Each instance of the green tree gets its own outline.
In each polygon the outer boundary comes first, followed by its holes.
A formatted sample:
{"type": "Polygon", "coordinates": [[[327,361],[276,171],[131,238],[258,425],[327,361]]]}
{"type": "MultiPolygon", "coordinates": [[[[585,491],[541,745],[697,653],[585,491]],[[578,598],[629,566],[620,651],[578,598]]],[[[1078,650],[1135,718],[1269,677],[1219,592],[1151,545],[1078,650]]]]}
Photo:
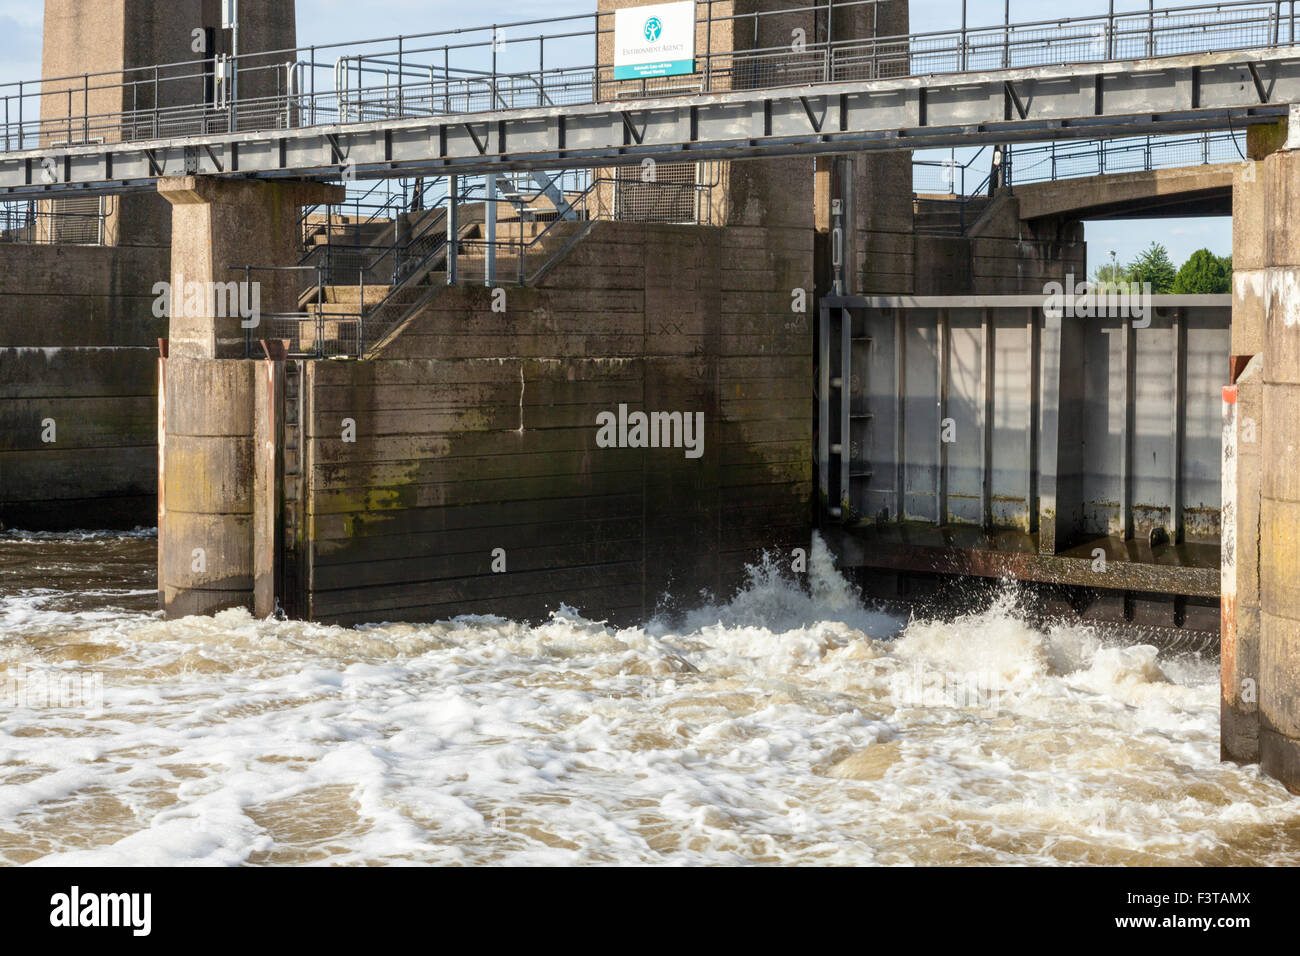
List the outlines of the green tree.
{"type": "Polygon", "coordinates": [[[1150,283],[1152,294],[1167,294],[1172,291],[1176,277],[1176,272],[1165,247],[1158,242],[1154,242],[1127,267],[1131,280],[1136,283],[1150,283]]]}
{"type": "Polygon", "coordinates": [[[1223,294],[1231,291],[1231,273],[1230,258],[1220,258],[1207,249],[1201,249],[1194,252],[1178,272],[1174,282],[1172,291],[1177,294],[1223,294]]]}
{"type": "Polygon", "coordinates": [[[1108,262],[1095,269],[1093,276],[1093,284],[1100,291],[1104,292],[1114,290],[1127,290],[1131,281],[1127,268],[1124,264],[1108,262]]]}

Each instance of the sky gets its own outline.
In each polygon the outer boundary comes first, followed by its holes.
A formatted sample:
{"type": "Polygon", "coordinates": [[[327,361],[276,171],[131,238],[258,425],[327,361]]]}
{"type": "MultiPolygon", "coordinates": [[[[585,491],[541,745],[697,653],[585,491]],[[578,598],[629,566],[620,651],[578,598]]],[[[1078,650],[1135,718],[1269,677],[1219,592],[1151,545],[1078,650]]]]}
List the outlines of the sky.
{"type": "MultiPolygon", "coordinates": [[[[369,37],[392,36],[591,12],[596,0],[477,0],[473,3],[443,0],[296,0],[299,45],[322,44],[369,37]]],[[[1219,218],[1086,223],[1091,268],[1108,261],[1113,249],[1121,262],[1131,260],[1153,240],[1165,244],[1176,266],[1203,246],[1222,256],[1231,252],[1231,219],[1219,218]]],[[[34,0],[0,0],[0,83],[39,78],[43,4],[34,0]]],[[[966,0],[968,26],[981,26],[1002,23],[1004,2],[1009,2],[1011,21],[1018,22],[1049,19],[1053,14],[1075,17],[1107,12],[1108,0],[1015,0],[966,0]]],[[[952,29],[961,26],[962,0],[909,0],[912,32],[952,29]]],[[[1146,10],[1148,0],[1115,0],[1116,11],[1146,10]]],[[[1189,5],[1193,0],[1158,0],[1156,7],[1189,5]]],[[[794,7],[800,0],[788,0],[794,7]]]]}

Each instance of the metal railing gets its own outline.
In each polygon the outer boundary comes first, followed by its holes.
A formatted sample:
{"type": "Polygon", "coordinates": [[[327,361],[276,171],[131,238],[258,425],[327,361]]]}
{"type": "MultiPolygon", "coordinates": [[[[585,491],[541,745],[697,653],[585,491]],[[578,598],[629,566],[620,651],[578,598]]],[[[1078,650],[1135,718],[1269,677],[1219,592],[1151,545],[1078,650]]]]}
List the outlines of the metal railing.
{"type": "Polygon", "coordinates": [[[988,174],[984,173],[980,185],[972,189],[967,188],[969,170],[974,166],[977,171],[970,176],[971,182],[990,161],[990,151],[993,147],[985,146],[980,148],[964,162],[957,160],[955,149],[949,150],[949,157],[944,159],[913,158],[913,192],[933,195],[968,196],[988,185],[988,174]]]}
{"type": "Polygon", "coordinates": [[[972,203],[982,203],[997,185],[1005,167],[994,167],[994,160],[1000,150],[1005,158],[1005,147],[986,147],[980,148],[966,163],[958,163],[952,154],[948,160],[937,161],[922,159],[913,162],[914,193],[919,194],[930,191],[917,186],[918,180],[923,183],[933,176],[936,167],[940,170],[939,177],[946,190],[934,190],[941,195],[914,195],[914,207],[916,212],[915,231],[921,234],[965,236],[984,206],[971,210],[972,203]],[[989,169],[975,187],[967,190],[968,171],[973,167],[978,171],[970,176],[972,182],[981,167],[989,169]]]}
{"type": "MultiPolygon", "coordinates": [[[[1054,142],[1037,146],[1004,146],[999,183],[1014,192],[1015,185],[1107,174],[1244,161],[1245,132],[1209,131],[1179,136],[1150,136],[1111,140],[1054,142]]],[[[990,162],[985,146],[963,163],[956,160],[954,150],[947,159],[924,158],[913,161],[913,187],[917,212],[931,213],[927,221],[917,220],[918,233],[964,235],[976,217],[971,212],[971,205],[987,197],[995,171],[987,172],[974,188],[967,188],[983,165],[990,162]],[[968,179],[968,172],[974,165],[977,169],[968,179]]]]}
{"type": "MultiPolygon", "coordinates": [[[[371,333],[369,349],[378,349],[413,314],[423,308],[437,292],[438,286],[417,284],[439,259],[447,263],[447,284],[527,285],[535,281],[590,230],[590,223],[601,208],[599,194],[607,181],[593,178],[589,169],[557,173],[556,180],[569,187],[585,179],[589,183],[578,192],[562,189],[563,209],[558,208],[543,228],[530,235],[530,224],[538,222],[535,203],[546,190],[540,190],[529,199],[515,204],[520,216],[505,229],[506,237],[468,237],[463,234],[481,227],[478,222],[464,223],[454,241],[454,248],[446,241],[429,256],[421,267],[393,286],[383,300],[367,313],[367,327],[371,333]],[[555,241],[555,237],[566,232],[570,241],[555,241]],[[454,253],[454,268],[449,256],[454,253]]],[[[462,198],[468,206],[475,196],[473,187],[462,198]]],[[[483,203],[500,201],[488,199],[484,192],[483,203]]]]}
{"type": "MultiPolygon", "coordinates": [[[[93,143],[160,139],[234,131],[264,130],[597,102],[630,90],[646,95],[681,95],[681,76],[621,80],[599,53],[612,39],[614,14],[604,12],[216,58],[0,85],[0,148],[5,152],[93,143]],[[204,91],[215,74],[221,78],[211,98],[204,91]],[[98,103],[127,103],[126,108],[100,109],[98,103]]],[[[783,87],[842,81],[1178,55],[1195,52],[1290,46],[1295,43],[1295,0],[1239,0],[1108,14],[1049,19],[888,36],[827,40],[847,7],[873,6],[877,0],[853,0],[744,14],[718,15],[712,2],[697,4],[694,83],[700,92],[783,87]],[[756,38],[751,49],[714,51],[714,34],[756,38]],[[788,43],[791,26],[807,26],[809,41],[801,46],[788,43]],[[770,35],[779,45],[760,47],[757,38],[770,35]]]]}
{"type": "MultiPolygon", "coordinates": [[[[1040,145],[1006,147],[1003,180],[1006,186],[1115,173],[1245,161],[1245,132],[1207,131],[1201,133],[1173,136],[1153,136],[1091,141],[1063,141],[1040,145]]],[[[969,197],[983,194],[988,184],[988,147],[983,147],[964,162],[957,160],[955,149],[946,160],[927,157],[913,160],[913,192],[932,196],[969,197]],[[977,185],[968,187],[976,175],[982,177],[977,185]]]]}
{"type": "Polygon", "coordinates": [[[1018,147],[1008,151],[1006,181],[1009,186],[1062,179],[1165,168],[1245,161],[1245,132],[1215,131],[1185,136],[1128,138],[1115,140],[1053,143],[1029,148],[1018,147]]]}
{"type": "Polygon", "coordinates": [[[104,245],[107,239],[107,221],[114,211],[114,197],[70,197],[61,199],[39,200],[26,200],[0,203],[0,243],[104,245]]]}
{"type": "Polygon", "coordinates": [[[351,191],[343,202],[304,207],[299,216],[299,224],[304,247],[308,246],[316,236],[323,235],[330,238],[350,230],[357,237],[371,224],[390,219],[415,206],[410,195],[409,180],[380,179],[372,182],[359,191],[351,191]]]}
{"type": "Polygon", "coordinates": [[[445,239],[445,208],[434,208],[407,213],[394,209],[392,219],[371,221],[366,224],[379,229],[383,234],[368,241],[366,233],[347,227],[341,231],[327,234],[327,241],[310,247],[300,260],[300,265],[320,265],[325,272],[327,285],[336,285],[358,273],[366,277],[372,285],[395,285],[420,265],[445,239]]]}
{"type": "MultiPolygon", "coordinates": [[[[355,310],[338,308],[325,301],[326,278],[323,266],[230,266],[230,271],[242,273],[247,289],[254,285],[254,273],[315,273],[316,299],[298,312],[259,312],[255,325],[245,325],[245,355],[250,358],[261,356],[256,344],[262,340],[279,340],[285,343],[287,356],[321,358],[362,355],[366,346],[366,317],[363,304],[355,310]]],[[[360,302],[364,302],[365,282],[363,274],[358,277],[361,297],[360,302]]]]}
{"type": "Polygon", "coordinates": [[[610,221],[686,225],[708,225],[713,222],[713,192],[720,186],[718,164],[689,164],[706,169],[704,181],[666,178],[643,182],[638,172],[631,182],[621,170],[576,170],[588,183],[578,192],[565,194],[569,217],[557,216],[546,221],[545,225],[533,233],[526,218],[493,243],[484,237],[460,241],[462,255],[458,269],[461,281],[489,281],[483,270],[491,247],[498,264],[505,262],[507,268],[496,271],[495,284],[533,285],[589,231],[591,222],[610,221]]]}

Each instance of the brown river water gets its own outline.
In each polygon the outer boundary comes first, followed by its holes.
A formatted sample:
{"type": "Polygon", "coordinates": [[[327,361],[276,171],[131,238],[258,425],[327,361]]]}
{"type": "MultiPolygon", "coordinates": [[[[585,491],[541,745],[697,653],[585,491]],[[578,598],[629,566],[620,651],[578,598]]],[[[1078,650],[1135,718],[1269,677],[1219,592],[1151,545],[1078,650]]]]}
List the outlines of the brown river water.
{"type": "Polygon", "coordinates": [[[1218,762],[1217,661],[1206,657],[1161,654],[1132,633],[1110,636],[1075,626],[1031,627],[1009,593],[989,609],[949,621],[906,620],[863,607],[816,541],[808,580],[800,585],[770,565],[755,569],[743,592],[678,619],[618,630],[562,606],[539,626],[494,617],[350,628],[255,620],[243,611],[165,622],[157,613],[151,533],[44,535],[0,534],[0,862],[75,864],[672,863],[713,864],[1300,864],[1300,800],[1257,771],[1218,762]]]}

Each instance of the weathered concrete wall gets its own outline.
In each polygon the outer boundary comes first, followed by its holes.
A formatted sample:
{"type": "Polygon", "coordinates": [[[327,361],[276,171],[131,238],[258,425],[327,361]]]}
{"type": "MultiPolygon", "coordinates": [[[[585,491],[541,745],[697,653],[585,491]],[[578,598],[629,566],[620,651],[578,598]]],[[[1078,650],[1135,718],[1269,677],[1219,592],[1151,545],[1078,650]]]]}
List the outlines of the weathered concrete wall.
{"type": "Polygon", "coordinates": [[[1237,458],[1236,563],[1224,573],[1235,573],[1235,619],[1223,658],[1223,747],[1226,758],[1251,761],[1257,720],[1258,758],[1264,770],[1300,793],[1300,572],[1300,415],[1300,271],[1300,242],[1290,220],[1300,195],[1300,138],[1293,129],[1285,148],[1238,170],[1234,186],[1234,369],[1256,354],[1258,375],[1244,374],[1238,382],[1237,458]],[[1245,452],[1252,439],[1259,443],[1258,453],[1245,452]]]}
{"type": "Polygon", "coordinates": [[[33,530],[151,526],[156,502],[155,349],[0,348],[0,476],[0,525],[33,530]]]}
{"type": "Polygon", "coordinates": [[[654,612],[666,596],[693,604],[702,590],[726,595],[759,550],[807,546],[811,515],[812,341],[807,315],[791,314],[790,288],[807,287],[812,266],[812,231],[601,224],[537,289],[508,289],[505,313],[492,312],[492,290],[465,287],[445,289],[375,362],[309,362],[306,393],[306,515],[311,538],[309,616],[345,622],[429,618],[473,611],[537,617],[564,601],[593,613],[628,620],[654,612]],[[598,448],[596,415],[624,404],[631,410],[704,413],[704,455],[689,460],[680,448],[598,448]],[[491,571],[495,548],[505,549],[507,574],[491,571]],[[355,443],[343,441],[348,418],[355,423],[355,443]]]}
{"type": "Polygon", "coordinates": [[[999,193],[973,223],[967,236],[953,237],[916,234],[913,238],[915,253],[915,282],[906,292],[919,295],[1000,294],[1041,294],[1047,283],[1072,274],[1082,282],[1088,273],[1083,223],[1066,219],[1045,219],[1029,222],[1023,220],[1019,200],[1015,195],[999,193]]]}
{"type": "Polygon", "coordinates": [[[166,321],[153,316],[154,284],[168,277],[168,251],[146,247],[123,249],[73,245],[33,245],[0,243],[0,347],[87,347],[154,346],[158,337],[166,333],[166,321]]]}
{"type": "Polygon", "coordinates": [[[129,527],[153,524],[156,502],[156,341],[166,333],[166,320],[154,318],[152,285],[166,275],[166,256],[157,249],[0,244],[0,457],[0,524],[42,531],[78,527],[129,527]]]}

